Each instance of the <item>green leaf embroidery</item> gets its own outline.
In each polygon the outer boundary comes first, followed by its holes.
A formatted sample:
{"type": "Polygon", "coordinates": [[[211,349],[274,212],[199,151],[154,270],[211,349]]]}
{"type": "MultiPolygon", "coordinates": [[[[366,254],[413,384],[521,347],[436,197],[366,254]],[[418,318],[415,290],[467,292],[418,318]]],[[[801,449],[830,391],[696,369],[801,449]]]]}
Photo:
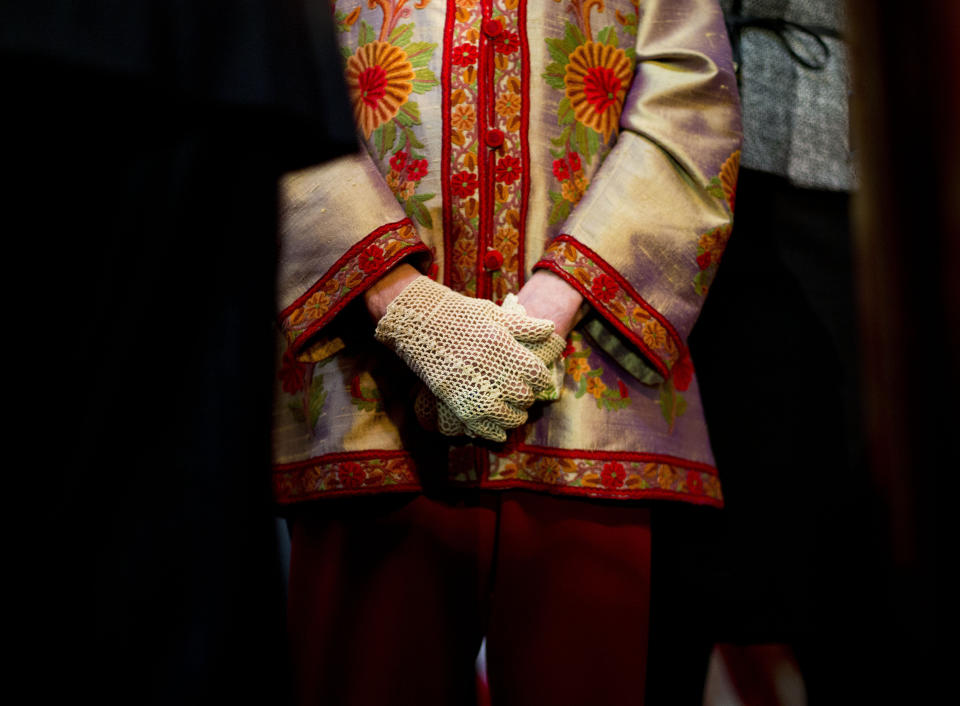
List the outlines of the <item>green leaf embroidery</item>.
{"type": "Polygon", "coordinates": [[[668,381],[660,385],[660,397],[659,402],[661,414],[665,421],[672,427],[674,419],[674,410],[675,394],[673,386],[671,382],[668,381]]]}
{"type": "Polygon", "coordinates": [[[291,400],[288,405],[289,410],[296,421],[301,423],[305,422],[305,416],[302,403],[298,400],[291,400]]]}
{"type": "Polygon", "coordinates": [[[562,149],[559,150],[551,148],[550,147],[549,151],[552,156],[556,159],[562,159],[566,157],[566,151],[562,149]]]}
{"type": "Polygon", "coordinates": [[[552,38],[546,38],[545,40],[548,46],[548,50],[551,57],[558,64],[564,68],[569,62],[569,54],[575,49],[576,45],[569,50],[566,49],[563,40],[552,38]]]}
{"type": "Polygon", "coordinates": [[[311,384],[309,392],[309,425],[310,429],[314,429],[322,413],[322,409],[327,395],[324,389],[323,375],[315,375],[311,384]]]}
{"type": "Polygon", "coordinates": [[[414,24],[401,25],[397,26],[389,35],[387,41],[392,44],[401,48],[403,48],[408,43],[412,36],[414,28],[414,24]]]}
{"type": "Polygon", "coordinates": [[[577,47],[586,43],[586,39],[577,26],[572,23],[568,22],[565,28],[565,36],[562,45],[567,54],[571,54],[577,47]]]}
{"type": "MultiPolygon", "coordinates": [[[[558,123],[560,126],[573,124],[576,119],[569,98],[565,97],[558,103],[558,123]]],[[[564,143],[569,136],[569,128],[564,134],[568,136],[564,138],[564,143]]]]}
{"type": "Polygon", "coordinates": [[[408,60],[414,69],[423,68],[427,66],[433,55],[433,52],[438,45],[424,42],[413,42],[406,48],[408,60]]]}
{"type": "Polygon", "coordinates": [[[404,203],[405,212],[423,226],[428,228],[432,228],[432,219],[429,212],[425,207],[422,202],[413,196],[404,203]]]}
{"type": "Polygon", "coordinates": [[[571,208],[571,203],[560,195],[550,191],[551,198],[557,197],[551,210],[548,220],[550,226],[565,220],[569,215],[571,208]]]}
{"type": "Polygon", "coordinates": [[[358,38],[358,46],[363,46],[376,40],[377,35],[373,28],[363,20],[359,21],[360,28],[358,38]]]}
{"type": "Polygon", "coordinates": [[[587,158],[589,159],[594,155],[598,153],[600,148],[600,134],[591,128],[587,128],[586,132],[587,134],[587,146],[588,144],[587,158]]]}
{"type": "Polygon", "coordinates": [[[711,195],[724,200],[726,197],[719,177],[714,176],[707,185],[706,191],[711,195]]]}
{"type": "Polygon", "coordinates": [[[340,51],[342,56],[345,60],[350,58],[354,54],[349,48],[345,46],[341,46],[340,51]]]}
{"type": "Polygon", "coordinates": [[[421,124],[421,117],[419,107],[417,103],[413,101],[409,101],[402,105],[398,114],[397,119],[404,125],[408,127],[421,124]],[[402,116],[410,122],[405,122],[401,117],[402,116]]]}
{"type": "Polygon", "coordinates": [[[556,146],[561,147],[565,147],[569,140],[572,127],[568,125],[563,131],[559,137],[555,138],[551,138],[551,142],[556,146]]]}
{"type": "Polygon", "coordinates": [[[617,46],[618,40],[615,27],[611,25],[600,31],[597,36],[597,41],[602,44],[607,44],[613,46],[617,46]]]}
{"type": "Polygon", "coordinates": [[[425,93],[437,86],[439,82],[433,72],[427,68],[422,68],[416,72],[412,83],[413,91],[419,94],[425,93]]]}
{"type": "Polygon", "coordinates": [[[382,143],[379,156],[380,160],[384,157],[385,153],[392,150],[395,144],[397,131],[395,122],[391,120],[383,125],[381,133],[382,143]]]}
{"type": "Polygon", "coordinates": [[[562,78],[566,72],[566,64],[554,61],[546,66],[544,73],[544,75],[551,75],[558,76],[562,78]]]}
{"type": "Polygon", "coordinates": [[[561,90],[565,90],[565,85],[563,77],[561,76],[547,74],[543,74],[544,82],[552,88],[561,90]]]}
{"type": "Polygon", "coordinates": [[[411,148],[424,149],[424,145],[418,140],[414,132],[409,126],[405,125],[403,120],[400,119],[400,114],[398,114],[397,121],[401,123],[405,139],[411,148]]]}

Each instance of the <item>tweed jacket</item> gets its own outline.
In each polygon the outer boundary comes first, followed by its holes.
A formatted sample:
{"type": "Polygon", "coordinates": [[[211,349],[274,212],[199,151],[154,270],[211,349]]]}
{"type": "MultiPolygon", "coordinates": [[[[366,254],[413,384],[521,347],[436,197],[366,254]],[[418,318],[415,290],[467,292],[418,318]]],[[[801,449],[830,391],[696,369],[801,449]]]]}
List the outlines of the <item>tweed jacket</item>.
{"type": "Polygon", "coordinates": [[[731,232],[741,133],[738,98],[723,15],[713,0],[341,0],[334,11],[362,153],[286,176],[282,188],[279,339],[273,484],[277,500],[286,504],[332,495],[419,491],[426,481],[482,488],[523,488],[551,493],[621,499],[665,498],[720,506],[722,499],[687,341],[731,232]],[[570,336],[561,362],[566,377],[558,400],[532,406],[529,420],[502,445],[423,432],[412,413],[415,378],[392,352],[376,342],[360,294],[402,259],[466,296],[501,300],[541,267],[559,275],[583,295],[589,312],[570,336]]]}

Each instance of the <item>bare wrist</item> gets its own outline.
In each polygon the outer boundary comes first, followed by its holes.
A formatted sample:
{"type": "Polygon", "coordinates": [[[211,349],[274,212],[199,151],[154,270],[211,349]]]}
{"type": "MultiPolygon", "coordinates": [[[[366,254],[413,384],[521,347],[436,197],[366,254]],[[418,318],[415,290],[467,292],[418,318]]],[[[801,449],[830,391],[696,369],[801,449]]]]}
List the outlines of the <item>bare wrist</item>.
{"type": "Polygon", "coordinates": [[[374,321],[378,322],[383,316],[390,302],[408,285],[422,274],[408,263],[401,263],[389,271],[369,288],[364,293],[364,301],[367,309],[374,321]]]}

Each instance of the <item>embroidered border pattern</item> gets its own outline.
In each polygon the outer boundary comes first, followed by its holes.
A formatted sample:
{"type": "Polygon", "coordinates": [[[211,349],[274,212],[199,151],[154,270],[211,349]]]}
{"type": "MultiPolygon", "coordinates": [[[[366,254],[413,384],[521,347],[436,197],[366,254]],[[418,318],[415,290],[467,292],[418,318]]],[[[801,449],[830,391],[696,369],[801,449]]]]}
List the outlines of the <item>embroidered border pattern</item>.
{"type": "Polygon", "coordinates": [[[335,453],[296,463],[274,465],[272,483],[276,501],[281,504],[288,504],[317,498],[321,496],[346,495],[356,495],[385,492],[415,492],[421,489],[412,459],[408,453],[401,451],[372,451],[335,453]]]}
{"type": "Polygon", "coordinates": [[[328,323],[343,307],[368,288],[398,261],[412,254],[429,250],[420,240],[410,220],[406,219],[378,228],[352,247],[308,290],[280,314],[280,324],[294,355],[310,337],[328,323]]]}
{"type": "Polygon", "coordinates": [[[723,498],[716,469],[712,466],[664,455],[637,453],[554,449],[520,445],[513,449],[491,454],[489,474],[482,487],[524,487],[556,493],[615,499],[658,498],[674,499],[706,505],[722,506],[723,498]]]}
{"type": "Polygon", "coordinates": [[[667,321],[641,297],[619,273],[594,252],[568,235],[561,234],[548,246],[543,257],[533,268],[547,268],[562,277],[573,286],[613,325],[648,356],[651,362],[666,378],[670,376],[669,370],[680,357],[685,348],[679,335],[667,321]]]}
{"type": "Polygon", "coordinates": [[[524,88],[528,70],[528,50],[524,26],[524,5],[518,0],[457,0],[449,6],[444,40],[443,87],[443,200],[445,253],[444,281],[455,290],[473,296],[490,297],[499,301],[522,284],[523,227],[526,219],[529,161],[527,141],[528,101],[524,88]],[[493,23],[494,32],[489,31],[485,22],[493,23]]]}

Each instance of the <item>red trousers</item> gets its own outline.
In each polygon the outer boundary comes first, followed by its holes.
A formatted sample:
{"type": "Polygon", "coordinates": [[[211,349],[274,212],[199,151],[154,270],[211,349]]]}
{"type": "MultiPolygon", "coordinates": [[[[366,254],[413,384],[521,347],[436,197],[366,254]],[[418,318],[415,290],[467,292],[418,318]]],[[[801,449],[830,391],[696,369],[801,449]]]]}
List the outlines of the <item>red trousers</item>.
{"type": "Polygon", "coordinates": [[[288,620],[299,702],[302,706],[369,705],[463,706],[476,703],[475,659],[483,636],[487,636],[487,665],[492,706],[643,704],[649,616],[650,554],[649,510],[642,507],[507,491],[476,493],[456,499],[432,499],[425,496],[339,500],[317,505],[309,515],[294,521],[288,620]]]}

